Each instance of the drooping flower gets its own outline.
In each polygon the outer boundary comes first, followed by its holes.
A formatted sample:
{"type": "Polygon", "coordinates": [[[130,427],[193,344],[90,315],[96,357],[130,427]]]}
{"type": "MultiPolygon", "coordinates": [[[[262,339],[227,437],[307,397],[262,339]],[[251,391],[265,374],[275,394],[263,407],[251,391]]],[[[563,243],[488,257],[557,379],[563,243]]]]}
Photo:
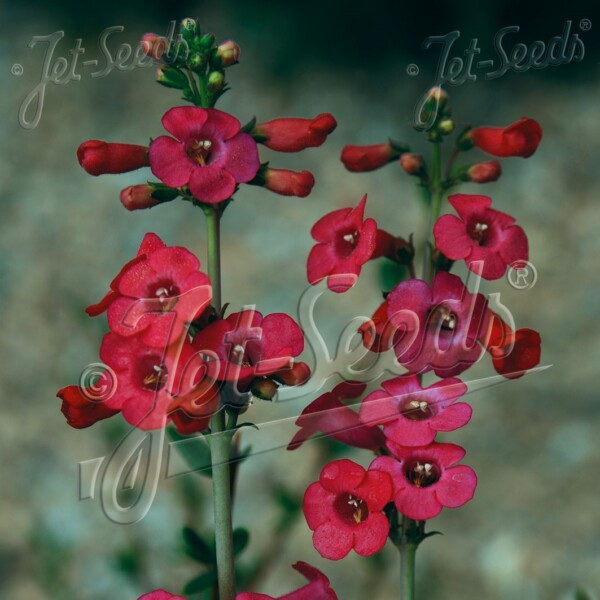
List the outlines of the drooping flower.
{"type": "Polygon", "coordinates": [[[78,429],[86,428],[101,420],[109,418],[119,413],[121,409],[108,407],[104,401],[111,392],[114,384],[106,370],[100,376],[95,385],[85,388],[75,385],[67,386],[58,391],[57,395],[62,401],[61,411],[66,418],[69,426],[78,429]]]}
{"type": "Polygon", "coordinates": [[[295,424],[301,428],[294,436],[288,446],[287,450],[294,450],[298,448],[307,440],[315,434],[323,434],[350,446],[376,451],[385,445],[385,438],[380,429],[376,427],[363,425],[356,412],[344,404],[345,400],[359,398],[367,387],[365,383],[350,381],[346,381],[339,384],[330,392],[324,393],[306,407],[298,418],[295,424]]]}
{"type": "Polygon", "coordinates": [[[470,294],[459,277],[445,272],[436,274],[432,287],[422,280],[412,279],[401,282],[387,297],[389,319],[395,327],[394,350],[399,362],[413,373],[417,374],[433,370],[440,378],[456,376],[473,364],[481,356],[481,348],[478,344],[478,340],[487,328],[488,315],[486,311],[487,301],[481,294],[470,294]]]}
{"type": "Polygon", "coordinates": [[[471,418],[472,408],[465,402],[454,402],[468,391],[466,385],[457,378],[447,378],[428,387],[422,387],[418,377],[414,375],[406,375],[385,381],[380,385],[385,389],[374,391],[365,398],[360,407],[359,414],[360,420],[366,425],[383,425],[383,432],[388,439],[402,446],[423,446],[432,442],[439,431],[452,431],[466,425],[471,418]]]}
{"type": "Polygon", "coordinates": [[[279,118],[263,123],[257,124],[251,133],[257,136],[260,142],[269,148],[281,152],[298,152],[306,148],[320,146],[335,129],[338,123],[330,113],[322,113],[313,119],[301,118],[279,118]]]}
{"type": "Polygon", "coordinates": [[[149,152],[150,164],[153,173],[168,186],[176,188],[188,185],[191,193],[198,201],[209,203],[218,203],[228,199],[233,195],[237,184],[247,182],[254,178],[260,167],[256,143],[249,134],[240,131],[240,122],[232,116],[219,110],[185,106],[170,108],[162,118],[163,127],[175,137],[161,136],[152,141],[149,152]]]}
{"type": "Polygon", "coordinates": [[[77,151],[77,157],[80,164],[85,171],[94,176],[105,174],[119,174],[135,170],[149,165],[148,147],[138,145],[117,143],[109,143],[99,140],[88,140],[80,145],[77,151]]]}
{"type": "Polygon", "coordinates": [[[490,353],[495,370],[506,378],[513,379],[521,377],[528,370],[533,368],[539,364],[541,355],[541,337],[537,331],[526,328],[514,330],[496,314],[492,313],[488,330],[482,340],[486,349],[490,353]]]}
{"type": "Polygon", "coordinates": [[[318,243],[312,248],[307,261],[307,275],[309,283],[314,285],[326,277],[328,288],[337,293],[345,292],[353,286],[357,279],[363,264],[372,258],[376,248],[377,232],[377,223],[371,218],[363,220],[367,197],[365,194],[358,205],[354,208],[347,208],[334,211],[321,218],[311,229],[311,235],[318,243]]]}
{"type": "Polygon", "coordinates": [[[381,550],[386,542],[389,531],[389,523],[382,511],[385,506],[392,498],[392,482],[388,475],[378,470],[366,470],[358,464],[346,459],[334,461],[325,466],[321,472],[319,480],[308,487],[303,498],[303,509],[309,527],[313,532],[313,546],[323,557],[333,560],[338,560],[346,556],[353,548],[359,555],[368,556],[381,550]]]}
{"type": "Polygon", "coordinates": [[[393,500],[399,512],[412,520],[426,520],[437,516],[444,507],[453,508],[461,506],[472,499],[477,482],[476,474],[469,466],[455,464],[465,456],[465,450],[456,444],[434,443],[427,446],[409,448],[400,446],[388,440],[388,447],[394,457],[386,456],[378,457],[371,463],[370,470],[378,470],[390,474],[393,484],[393,500]]]}
{"type": "Polygon", "coordinates": [[[341,159],[346,169],[352,172],[366,172],[376,170],[397,159],[402,153],[393,147],[390,142],[385,143],[363,146],[346,145],[342,150],[341,159]]]}
{"type": "Polygon", "coordinates": [[[492,201],[491,197],[480,195],[456,194],[449,197],[449,201],[460,216],[446,214],[440,217],[435,224],[433,229],[436,247],[446,256],[452,260],[464,259],[467,267],[471,270],[477,272],[484,278],[490,280],[498,279],[504,275],[508,266],[528,259],[528,240],[522,228],[515,224],[515,219],[509,215],[491,208],[492,201]]]}
{"type": "Polygon", "coordinates": [[[139,597],[138,600],[186,600],[186,598],[182,596],[172,594],[162,589],[159,589],[154,591],[150,592],[139,597]]]}
{"type": "Polygon", "coordinates": [[[238,313],[234,313],[225,319],[216,320],[203,329],[194,337],[193,344],[197,351],[214,360],[209,364],[211,378],[222,381],[237,382],[238,391],[246,391],[253,380],[260,377],[277,376],[279,372],[291,371],[294,365],[293,358],[299,355],[304,347],[304,336],[298,324],[289,316],[283,313],[273,313],[264,317],[259,311],[245,310],[238,313]]]}
{"type": "Polygon", "coordinates": [[[108,324],[112,331],[122,336],[141,335],[143,343],[160,348],[166,341],[171,344],[177,342],[185,330],[185,324],[198,317],[209,304],[211,297],[210,282],[207,275],[199,271],[200,263],[194,255],[183,247],[167,246],[152,232],[144,237],[137,256],[123,267],[110,286],[110,290],[102,301],[89,307],[86,311],[90,316],[96,316],[107,310],[108,324]]]}
{"type": "Polygon", "coordinates": [[[293,565],[293,568],[303,575],[309,582],[309,583],[294,591],[288,593],[278,599],[264,594],[245,592],[241,593],[236,596],[236,600],[337,600],[337,596],[333,589],[331,589],[329,579],[316,568],[304,562],[300,561],[293,565]]]}
{"type": "Polygon", "coordinates": [[[505,128],[495,127],[481,127],[473,129],[468,134],[474,145],[485,152],[500,157],[520,157],[527,158],[535,152],[542,138],[542,129],[538,122],[533,119],[522,117],[520,120],[505,128]]]}
{"type": "Polygon", "coordinates": [[[266,168],[263,173],[264,187],[269,190],[278,194],[286,196],[306,197],[310,194],[315,183],[314,176],[308,171],[297,172],[285,169],[280,169],[266,168]]]}

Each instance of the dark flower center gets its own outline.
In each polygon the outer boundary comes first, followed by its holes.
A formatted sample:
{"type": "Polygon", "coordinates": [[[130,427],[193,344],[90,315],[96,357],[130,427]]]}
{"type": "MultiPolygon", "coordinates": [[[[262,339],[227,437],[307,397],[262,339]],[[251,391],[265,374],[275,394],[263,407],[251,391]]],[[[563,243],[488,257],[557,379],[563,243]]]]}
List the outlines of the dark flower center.
{"type": "Polygon", "coordinates": [[[168,374],[166,366],[161,361],[160,357],[157,355],[150,355],[143,358],[138,364],[139,386],[150,391],[160,391],[165,385],[167,380],[168,374]]]}
{"type": "Polygon", "coordinates": [[[338,495],[334,503],[334,508],[340,518],[345,522],[351,525],[357,525],[368,518],[369,513],[367,505],[361,498],[348,493],[338,495]]]}
{"type": "Polygon", "coordinates": [[[189,145],[187,151],[187,155],[200,166],[205,166],[207,163],[211,152],[213,148],[213,141],[206,139],[201,140],[193,140],[189,145]]]}
{"type": "Polygon", "coordinates": [[[431,406],[426,401],[412,398],[409,396],[401,406],[400,411],[403,416],[414,421],[421,421],[429,419],[435,414],[431,406]]]}
{"type": "Polygon", "coordinates": [[[475,241],[479,246],[484,246],[488,240],[489,235],[490,233],[488,224],[484,222],[475,221],[468,226],[467,231],[469,237],[475,241]]]}
{"type": "Polygon", "coordinates": [[[427,487],[439,481],[441,475],[441,471],[437,464],[423,460],[414,459],[405,465],[405,476],[410,483],[416,487],[427,487]]]}
{"type": "Polygon", "coordinates": [[[359,232],[355,229],[348,230],[344,230],[338,233],[336,244],[336,249],[339,255],[343,257],[350,256],[354,251],[359,239],[359,232]]]}
{"type": "Polygon", "coordinates": [[[458,320],[457,315],[444,305],[440,305],[433,310],[432,319],[433,324],[439,326],[442,331],[453,331],[457,328],[458,320]]]}
{"type": "Polygon", "coordinates": [[[240,344],[235,344],[232,349],[230,357],[230,361],[233,363],[243,367],[249,367],[253,366],[253,361],[244,346],[240,344]]]}
{"type": "Polygon", "coordinates": [[[154,297],[158,298],[162,312],[170,312],[177,303],[177,299],[180,294],[179,288],[170,280],[165,281],[163,280],[154,284],[149,291],[149,297],[154,297]]]}

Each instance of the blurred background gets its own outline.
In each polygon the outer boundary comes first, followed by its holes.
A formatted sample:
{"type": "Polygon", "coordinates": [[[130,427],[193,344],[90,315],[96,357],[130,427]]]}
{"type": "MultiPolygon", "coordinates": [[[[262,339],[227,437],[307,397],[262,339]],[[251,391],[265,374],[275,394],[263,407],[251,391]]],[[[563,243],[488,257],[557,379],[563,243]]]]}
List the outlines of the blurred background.
{"type": "MultiPolygon", "coordinates": [[[[203,567],[183,554],[181,527],[190,526],[206,536],[212,527],[208,480],[195,474],[163,480],[148,516],[135,525],[121,526],[106,520],[97,501],[78,501],[78,462],[110,454],[127,429],[117,417],[80,432],[67,427],[55,391],[78,380],[85,366],[98,360],[99,341],[107,328],[104,318],[88,319],[83,309],[103,296],[111,279],[135,252],[145,232],[154,231],[170,245],[186,245],[205,262],[203,214],[186,203],[170,203],[145,212],[127,213],[118,200],[120,189],[151,176],[143,172],[92,178],[77,165],[75,150],[84,139],[144,143],[163,132],[159,119],[168,107],[181,103],[176,92],[156,85],[151,68],[115,69],[103,78],[89,77],[94,68],[77,65],[80,80],[46,87],[40,124],[27,130],[18,122],[19,107],[41,79],[47,44],[28,47],[33,37],[64,31],[53,56],[67,56],[79,37],[86,52],[79,60],[103,59],[99,39],[108,26],[124,26],[105,42],[113,55],[123,43],[135,45],[144,32],[167,33],[170,21],[192,16],[220,40],[233,39],[242,47],[241,63],[227,72],[232,89],[218,105],[243,121],[333,112],[340,125],[324,146],[294,155],[278,155],[262,148],[260,155],[275,167],[312,170],[318,183],[306,199],[283,198],[259,188],[243,187],[224,217],[224,298],[235,309],[253,303],[263,312],[295,312],[306,285],[305,260],[311,246],[310,227],[323,213],[354,205],[368,192],[367,214],[396,235],[421,234],[424,224],[414,183],[395,163],[370,174],[348,174],[338,159],[342,146],[403,139],[417,152],[428,152],[426,140],[410,127],[415,105],[434,80],[440,47],[422,48],[425,37],[461,31],[451,55],[462,56],[472,38],[477,38],[482,58],[494,58],[494,36],[502,26],[519,25],[506,46],[561,36],[566,20],[585,43],[584,60],[485,80],[480,70],[475,81],[448,88],[457,125],[506,125],[525,115],[537,119],[545,131],[541,146],[531,159],[507,159],[499,182],[480,187],[467,183],[461,191],[492,195],[495,207],[514,215],[527,232],[538,279],[534,288],[519,292],[502,280],[485,286],[513,310],[517,325],[542,332],[544,372],[470,395],[475,414],[469,426],[446,437],[468,449],[465,462],[476,469],[480,481],[474,500],[462,509],[444,511],[430,526],[445,534],[426,540],[418,551],[418,591],[427,600],[530,600],[583,598],[600,590],[599,481],[597,366],[600,360],[600,207],[598,203],[598,35],[600,15],[597,3],[441,2],[305,0],[301,2],[223,0],[153,4],[139,1],[94,3],[25,1],[16,6],[2,1],[1,69],[2,158],[0,162],[1,400],[0,597],[16,600],[125,600],[159,587],[178,593],[203,567]],[[418,76],[406,74],[410,64],[418,65],[418,76]]],[[[247,459],[240,471],[234,522],[250,531],[250,543],[239,559],[251,590],[278,596],[303,584],[290,565],[302,559],[324,570],[341,600],[398,598],[398,557],[390,543],[377,558],[363,559],[353,554],[336,564],[322,559],[311,546],[310,532],[297,509],[298,498],[331,456],[341,456],[340,449],[315,441],[292,454],[282,449],[295,430],[291,422],[315,395],[287,402],[256,404],[246,416],[256,423],[288,419],[259,433],[242,433],[242,446],[252,443],[276,449],[247,459]]],[[[357,286],[345,295],[324,294],[319,301],[316,320],[332,351],[345,324],[356,315],[369,316],[378,305],[386,276],[375,262],[365,267],[357,286]]],[[[467,373],[473,379],[494,374],[486,358],[467,373]]],[[[366,466],[367,453],[342,452],[366,466]]],[[[474,150],[469,159],[486,160],[474,150]]]]}

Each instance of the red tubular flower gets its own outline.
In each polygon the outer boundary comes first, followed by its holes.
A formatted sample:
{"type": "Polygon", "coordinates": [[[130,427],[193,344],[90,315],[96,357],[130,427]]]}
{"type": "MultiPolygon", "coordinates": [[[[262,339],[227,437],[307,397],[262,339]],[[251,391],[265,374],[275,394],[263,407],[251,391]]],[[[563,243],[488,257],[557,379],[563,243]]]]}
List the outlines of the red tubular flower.
{"type": "Polygon", "coordinates": [[[164,590],[160,589],[147,593],[137,599],[140,600],[186,600],[186,598],[182,596],[172,594],[164,590]]]}
{"type": "Polygon", "coordinates": [[[397,444],[404,446],[422,446],[432,443],[438,431],[452,431],[466,425],[471,418],[472,408],[464,402],[454,403],[457,399],[466,393],[467,386],[457,378],[447,378],[426,388],[422,387],[417,376],[407,375],[384,381],[381,385],[384,389],[373,392],[364,399],[360,407],[359,414],[360,420],[366,425],[383,425],[385,436],[397,444]]]}
{"type": "Polygon", "coordinates": [[[294,436],[286,449],[293,450],[298,448],[307,440],[314,435],[320,433],[350,446],[376,451],[385,445],[385,438],[380,429],[376,427],[363,425],[356,412],[345,405],[343,401],[360,397],[366,388],[366,384],[359,382],[347,381],[337,385],[332,391],[321,395],[307,406],[298,418],[295,424],[301,428],[294,436]]]}
{"type": "Polygon", "coordinates": [[[315,183],[314,176],[308,171],[296,172],[285,169],[278,169],[266,168],[263,174],[264,178],[264,187],[269,190],[281,195],[288,196],[306,197],[310,194],[315,183]]]}
{"type": "Polygon", "coordinates": [[[149,165],[148,147],[130,144],[110,143],[99,140],[88,140],[80,145],[77,151],[78,161],[85,171],[94,176],[105,174],[119,174],[135,170],[149,165]]]}
{"type": "Polygon", "coordinates": [[[456,194],[449,197],[449,201],[457,212],[460,218],[453,215],[443,215],[436,222],[433,229],[436,247],[446,256],[452,260],[464,259],[467,267],[471,270],[480,273],[483,278],[490,280],[498,279],[505,274],[507,266],[528,259],[528,240],[522,228],[515,224],[515,219],[507,214],[490,208],[492,201],[490,197],[479,195],[456,194]]]}
{"type": "Polygon", "coordinates": [[[264,317],[259,311],[245,310],[238,313],[234,313],[225,319],[218,319],[200,331],[193,340],[193,346],[201,353],[216,359],[211,364],[211,377],[218,380],[237,382],[239,391],[246,391],[253,379],[277,374],[282,371],[291,370],[293,365],[293,359],[304,350],[304,336],[298,324],[289,316],[283,313],[273,313],[264,317]]]}
{"type": "Polygon", "coordinates": [[[306,490],[303,501],[303,509],[309,527],[313,532],[313,546],[323,557],[333,560],[338,560],[346,556],[352,548],[360,555],[367,556],[374,554],[382,549],[386,542],[389,531],[389,523],[382,511],[385,506],[392,498],[392,483],[389,476],[379,470],[367,470],[346,458],[332,462],[325,466],[321,472],[319,481],[312,484],[306,490]]]}
{"type": "MultiPolygon", "coordinates": [[[[304,562],[300,561],[293,565],[293,568],[303,575],[309,582],[309,583],[298,589],[278,598],[280,600],[337,600],[337,596],[333,589],[330,588],[330,583],[328,578],[316,568],[304,562]]],[[[245,592],[237,595],[235,600],[279,600],[273,597],[263,594],[245,592]]]]}
{"type": "Polygon", "coordinates": [[[122,336],[142,335],[142,341],[151,346],[162,348],[167,340],[173,345],[185,331],[185,324],[200,315],[210,302],[211,296],[210,282],[207,275],[199,271],[200,263],[194,255],[183,247],[168,247],[154,234],[150,233],[145,236],[136,258],[126,264],[110,285],[111,290],[100,303],[88,307],[86,312],[91,316],[95,316],[107,310],[108,323],[112,331],[122,336]]]}
{"type": "Polygon", "coordinates": [[[394,457],[385,456],[376,458],[370,466],[370,471],[377,470],[390,474],[393,484],[393,500],[400,513],[413,520],[426,520],[437,516],[444,507],[452,508],[461,506],[472,499],[477,482],[476,474],[470,467],[463,465],[454,465],[465,456],[465,450],[456,444],[434,443],[427,446],[411,448],[402,447],[388,440],[388,447],[394,457]]]}
{"type": "Polygon", "coordinates": [[[501,176],[501,166],[499,162],[494,160],[475,164],[468,168],[467,173],[468,180],[477,183],[481,184],[495,181],[501,176]]]}
{"type": "Polygon", "coordinates": [[[399,157],[401,153],[393,148],[389,142],[380,144],[361,146],[346,145],[342,150],[341,159],[346,169],[352,172],[366,172],[375,170],[380,168],[399,157]]]}
{"type": "Polygon", "coordinates": [[[388,317],[388,304],[385,300],[375,312],[370,320],[361,325],[358,330],[362,337],[363,345],[368,349],[374,352],[384,352],[390,349],[393,344],[393,340],[396,329],[390,321],[388,317]]]}
{"type": "Polygon", "coordinates": [[[372,219],[363,220],[364,212],[367,197],[365,194],[355,209],[347,208],[334,211],[321,218],[311,229],[311,235],[319,243],[312,248],[307,261],[307,277],[310,284],[314,285],[326,277],[328,288],[337,293],[345,292],[354,285],[364,263],[371,259],[376,249],[377,231],[377,223],[372,219]]]}
{"type": "Polygon", "coordinates": [[[110,391],[113,384],[110,380],[108,373],[104,372],[94,387],[83,388],[73,385],[65,387],[58,391],[57,395],[62,401],[61,410],[67,420],[68,425],[74,428],[79,429],[86,428],[101,420],[111,417],[120,412],[120,409],[108,407],[103,400],[105,396],[100,392],[103,390],[110,391]]]}
{"type": "Polygon", "coordinates": [[[528,370],[533,368],[539,364],[541,356],[541,338],[539,333],[534,330],[525,328],[514,331],[496,313],[491,313],[492,317],[483,342],[492,359],[493,366],[498,373],[509,379],[515,379],[521,377],[528,370]]]}
{"type": "Polygon", "coordinates": [[[193,196],[201,202],[218,203],[230,198],[233,194],[237,184],[247,182],[254,178],[260,167],[256,143],[249,134],[240,131],[240,122],[231,115],[216,109],[206,109],[195,107],[183,106],[169,109],[162,118],[163,127],[177,139],[167,136],[160,136],[152,141],[149,152],[150,164],[153,173],[168,186],[177,188],[188,184],[193,196]]]}
{"type": "Polygon", "coordinates": [[[322,113],[313,119],[299,118],[280,118],[256,125],[252,134],[258,136],[261,143],[273,150],[281,152],[297,152],[307,148],[320,146],[335,129],[338,123],[330,113],[322,113]]]}
{"type": "Polygon", "coordinates": [[[489,316],[486,310],[487,300],[480,294],[470,294],[459,277],[445,272],[441,272],[436,275],[431,289],[423,280],[412,279],[401,282],[387,297],[388,316],[396,331],[394,338],[394,350],[399,362],[413,373],[422,373],[432,370],[440,377],[448,377],[458,375],[474,363],[482,355],[478,340],[486,330],[489,316]]]}
{"type": "Polygon", "coordinates": [[[472,130],[469,135],[475,146],[487,153],[500,157],[520,157],[527,158],[535,152],[542,138],[542,129],[538,122],[532,119],[523,117],[517,122],[505,128],[491,127],[480,127],[472,130]]]}
{"type": "Polygon", "coordinates": [[[120,201],[126,209],[130,211],[151,208],[161,203],[160,201],[152,197],[153,189],[151,186],[144,184],[128,186],[120,192],[120,201]]]}

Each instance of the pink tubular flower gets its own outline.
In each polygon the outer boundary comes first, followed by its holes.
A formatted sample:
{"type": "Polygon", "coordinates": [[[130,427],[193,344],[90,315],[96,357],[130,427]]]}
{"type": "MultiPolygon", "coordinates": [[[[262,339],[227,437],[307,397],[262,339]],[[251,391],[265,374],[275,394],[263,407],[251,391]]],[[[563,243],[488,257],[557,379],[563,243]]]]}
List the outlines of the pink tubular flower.
{"type": "Polygon", "coordinates": [[[498,373],[509,379],[515,379],[521,377],[528,370],[533,368],[539,364],[541,355],[541,338],[539,333],[534,330],[525,328],[514,331],[496,313],[491,313],[490,325],[485,337],[482,341],[492,358],[493,366],[498,373]]]}
{"type": "Polygon", "coordinates": [[[487,329],[486,299],[480,294],[470,294],[458,276],[441,271],[436,276],[431,288],[422,280],[412,279],[401,282],[387,297],[389,319],[395,327],[394,350],[399,362],[415,374],[433,370],[440,377],[448,377],[460,374],[480,357],[481,349],[477,341],[487,329]]]}
{"type": "Polygon", "coordinates": [[[285,372],[293,368],[293,358],[301,353],[304,347],[304,336],[298,324],[289,316],[283,313],[273,313],[264,317],[259,311],[245,310],[238,313],[234,313],[225,319],[218,319],[200,331],[193,340],[193,346],[201,353],[215,359],[210,364],[213,368],[210,376],[216,380],[237,382],[239,391],[246,391],[252,381],[257,378],[268,376],[277,376],[278,372],[285,372]]]}
{"type": "Polygon", "coordinates": [[[186,598],[182,596],[172,594],[164,590],[160,589],[147,593],[137,599],[140,600],[186,600],[186,598]]]}
{"type": "Polygon", "coordinates": [[[528,259],[528,240],[522,228],[515,224],[515,219],[509,215],[491,208],[492,198],[481,195],[456,194],[449,197],[449,201],[457,212],[460,218],[453,215],[443,215],[436,222],[433,229],[436,247],[446,256],[452,260],[464,259],[467,267],[471,270],[479,273],[484,278],[490,280],[498,279],[505,274],[507,266],[528,259]]]}
{"type": "Polygon", "coordinates": [[[363,264],[372,258],[376,248],[377,238],[377,224],[374,220],[369,218],[363,221],[364,210],[367,198],[365,194],[358,205],[354,208],[347,208],[334,211],[321,218],[311,229],[311,235],[318,243],[312,248],[307,261],[307,275],[309,283],[314,285],[326,277],[328,288],[337,293],[345,292],[353,286],[357,279],[363,264]]]}
{"type": "Polygon", "coordinates": [[[83,388],[75,385],[65,387],[58,391],[57,395],[62,401],[61,411],[67,420],[68,425],[77,429],[86,428],[101,420],[109,418],[119,413],[121,409],[108,407],[102,400],[104,396],[102,392],[109,393],[114,383],[110,379],[107,372],[104,372],[96,383],[94,387],[83,388]]]}
{"type": "Polygon", "coordinates": [[[344,404],[345,400],[361,397],[367,385],[361,382],[347,381],[337,385],[332,391],[321,395],[306,407],[296,421],[296,425],[301,428],[294,436],[286,449],[293,450],[298,448],[307,440],[314,435],[320,433],[350,446],[376,451],[385,445],[385,438],[380,430],[376,427],[363,425],[356,412],[344,404]]]}
{"type": "MultiPolygon", "coordinates": [[[[293,568],[303,575],[308,581],[310,582],[302,587],[279,598],[281,600],[337,600],[337,596],[333,589],[330,588],[330,583],[328,578],[316,568],[304,562],[299,561],[293,565],[293,568]]],[[[245,592],[237,595],[235,600],[279,600],[274,597],[263,594],[245,592]]]]}
{"type": "Polygon", "coordinates": [[[426,520],[437,516],[444,507],[452,508],[461,506],[472,499],[477,482],[476,474],[470,467],[463,465],[455,465],[465,456],[465,450],[456,444],[434,443],[427,446],[410,448],[402,447],[388,440],[388,447],[395,458],[387,456],[377,458],[371,463],[370,470],[378,470],[390,474],[393,484],[393,500],[400,513],[413,520],[426,520]]]}
{"type": "Polygon", "coordinates": [[[313,532],[313,546],[323,557],[333,560],[338,560],[346,556],[352,548],[360,555],[367,556],[374,554],[382,549],[386,542],[389,531],[389,523],[382,511],[385,506],[392,498],[392,482],[386,474],[378,470],[365,471],[363,467],[347,459],[333,461],[325,466],[321,472],[319,481],[312,484],[306,490],[303,501],[303,509],[309,527],[313,532]]]}
{"type": "Polygon", "coordinates": [[[135,170],[149,165],[148,148],[144,146],[118,143],[109,143],[99,140],[88,140],[80,145],[77,151],[77,157],[80,164],[85,171],[94,176],[105,174],[119,174],[135,170]]]}
{"type": "Polygon", "coordinates": [[[237,184],[247,182],[254,178],[260,166],[256,143],[249,134],[240,131],[240,122],[231,115],[216,109],[206,109],[195,107],[183,106],[169,109],[162,118],[163,127],[175,137],[161,136],[152,141],[149,152],[150,164],[153,173],[168,186],[176,188],[188,185],[193,196],[199,201],[209,203],[218,203],[232,197],[237,184]]]}
{"type": "Polygon", "coordinates": [[[313,119],[299,118],[280,118],[256,125],[252,133],[259,137],[260,142],[269,148],[281,152],[297,152],[307,148],[320,146],[335,129],[338,123],[330,113],[322,113],[313,119]]]}
{"type": "Polygon", "coordinates": [[[391,143],[388,142],[380,144],[361,146],[346,145],[342,150],[341,159],[346,169],[352,172],[366,172],[375,170],[380,168],[399,157],[401,153],[392,147],[391,143]]]}
{"type": "Polygon", "coordinates": [[[382,382],[383,390],[378,390],[368,395],[362,402],[359,412],[360,420],[366,425],[383,425],[385,437],[402,446],[423,446],[432,442],[439,431],[452,431],[466,425],[471,418],[472,408],[464,402],[454,403],[457,399],[466,393],[467,386],[457,378],[447,378],[426,388],[422,387],[417,376],[407,375],[382,382]]]}
{"type": "Polygon", "coordinates": [[[108,324],[112,331],[122,336],[142,335],[142,341],[150,346],[163,347],[166,342],[175,343],[185,331],[185,324],[198,317],[209,304],[211,297],[210,282],[206,274],[199,271],[200,263],[194,255],[183,247],[168,247],[152,232],[144,237],[136,258],[126,264],[111,283],[109,292],[102,301],[87,308],[86,312],[91,316],[95,316],[107,310],[108,324]]]}
{"type": "Polygon", "coordinates": [[[493,127],[480,127],[472,130],[469,135],[475,146],[487,153],[500,157],[520,157],[527,158],[535,152],[542,138],[542,129],[538,122],[532,119],[523,117],[515,123],[505,128],[493,127]]]}
{"type": "Polygon", "coordinates": [[[308,171],[295,172],[287,169],[277,169],[267,168],[264,172],[264,187],[269,190],[281,195],[288,196],[305,197],[310,194],[315,183],[314,176],[308,171]]]}

